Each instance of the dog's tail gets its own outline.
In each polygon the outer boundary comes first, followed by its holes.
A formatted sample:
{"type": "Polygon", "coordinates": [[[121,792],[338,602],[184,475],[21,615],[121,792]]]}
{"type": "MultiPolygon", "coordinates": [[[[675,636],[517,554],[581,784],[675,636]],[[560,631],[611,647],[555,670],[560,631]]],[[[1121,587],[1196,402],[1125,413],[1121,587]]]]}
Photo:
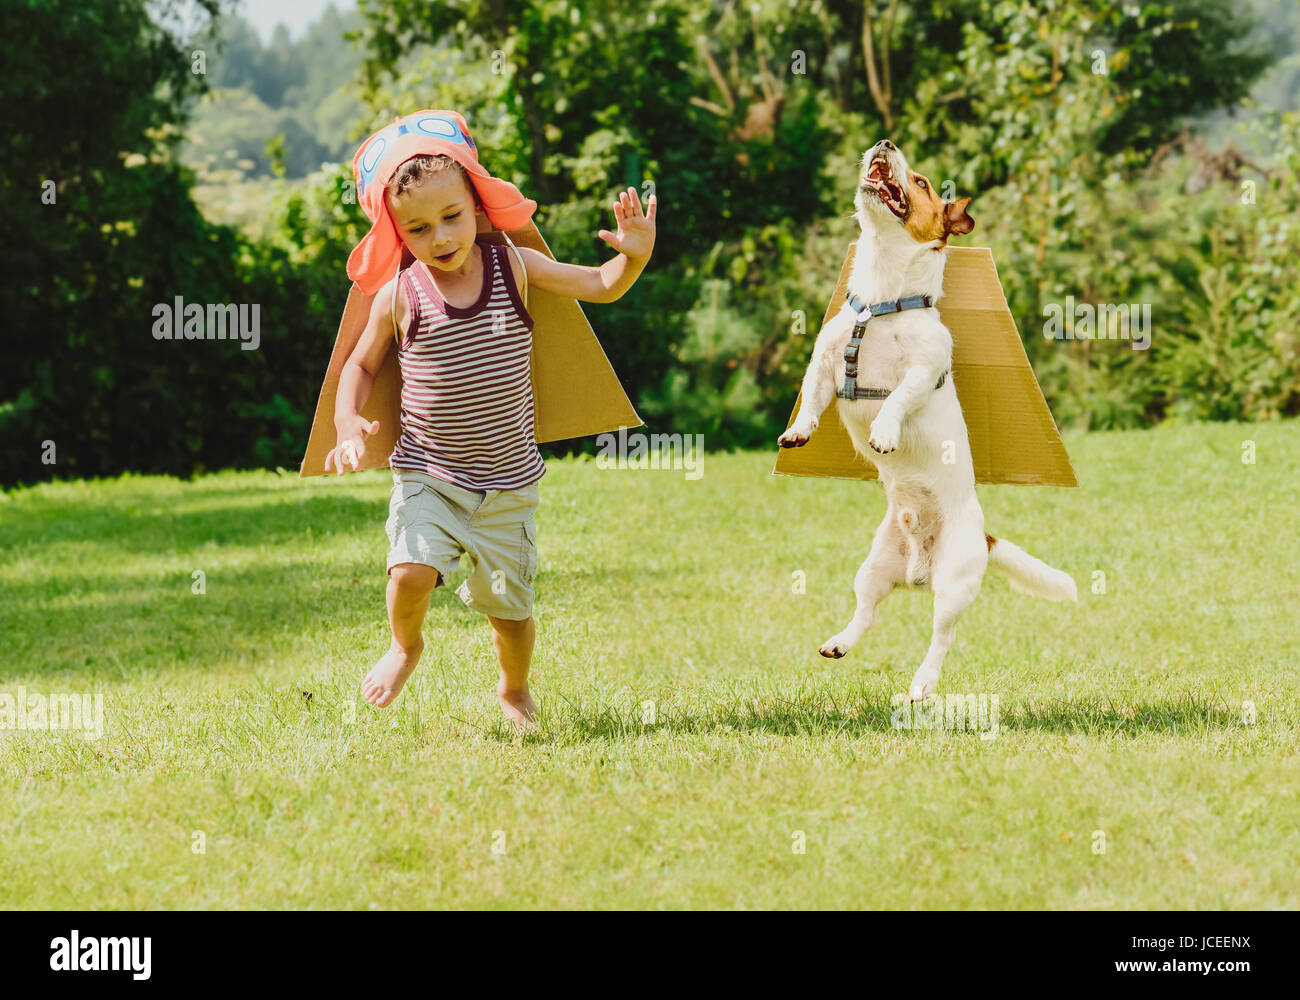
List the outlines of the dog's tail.
{"type": "Polygon", "coordinates": [[[1067,573],[1051,567],[1007,540],[986,535],[989,563],[1007,574],[1012,589],[1055,601],[1077,601],[1077,590],[1075,582],[1067,573]]]}

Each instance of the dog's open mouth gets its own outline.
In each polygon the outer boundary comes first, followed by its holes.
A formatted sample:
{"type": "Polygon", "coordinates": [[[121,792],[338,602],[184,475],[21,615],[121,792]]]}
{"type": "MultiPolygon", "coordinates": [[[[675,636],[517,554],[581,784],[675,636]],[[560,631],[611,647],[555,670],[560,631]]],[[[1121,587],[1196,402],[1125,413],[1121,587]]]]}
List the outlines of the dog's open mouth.
{"type": "Polygon", "coordinates": [[[902,187],[895,178],[891,167],[886,157],[879,154],[871,161],[863,185],[863,190],[874,192],[884,205],[900,219],[905,217],[907,210],[907,199],[902,187]]]}

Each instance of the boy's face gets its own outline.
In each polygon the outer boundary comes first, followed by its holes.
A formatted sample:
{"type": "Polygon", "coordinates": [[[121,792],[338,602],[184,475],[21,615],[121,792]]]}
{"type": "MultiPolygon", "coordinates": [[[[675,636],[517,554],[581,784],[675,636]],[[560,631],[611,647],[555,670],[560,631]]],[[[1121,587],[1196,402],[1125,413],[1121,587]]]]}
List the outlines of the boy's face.
{"type": "Polygon", "coordinates": [[[477,217],[482,211],[468,185],[458,170],[452,169],[424,178],[422,182],[408,189],[397,199],[386,193],[389,209],[401,239],[418,259],[429,267],[449,272],[461,272],[469,260],[478,230],[477,217]]]}

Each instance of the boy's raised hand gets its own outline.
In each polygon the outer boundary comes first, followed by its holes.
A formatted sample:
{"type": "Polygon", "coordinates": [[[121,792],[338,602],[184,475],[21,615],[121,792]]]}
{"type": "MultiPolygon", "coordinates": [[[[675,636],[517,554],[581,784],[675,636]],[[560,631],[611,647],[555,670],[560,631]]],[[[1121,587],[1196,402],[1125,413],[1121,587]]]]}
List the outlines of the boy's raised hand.
{"type": "Polygon", "coordinates": [[[655,220],[657,212],[657,196],[652,193],[647,200],[646,213],[642,213],[640,200],[636,190],[630,187],[620,193],[619,200],[613,207],[618,226],[617,234],[602,228],[597,235],[617,251],[635,259],[648,259],[652,251],[655,239],[655,220]]]}
{"type": "Polygon", "coordinates": [[[357,471],[361,459],[365,453],[364,439],[368,435],[373,435],[379,431],[379,421],[366,421],[364,417],[357,415],[341,424],[336,425],[338,434],[336,447],[329,452],[325,461],[325,471],[330,471],[332,467],[337,468],[338,475],[343,475],[345,471],[345,461],[350,462],[353,470],[357,471]]]}

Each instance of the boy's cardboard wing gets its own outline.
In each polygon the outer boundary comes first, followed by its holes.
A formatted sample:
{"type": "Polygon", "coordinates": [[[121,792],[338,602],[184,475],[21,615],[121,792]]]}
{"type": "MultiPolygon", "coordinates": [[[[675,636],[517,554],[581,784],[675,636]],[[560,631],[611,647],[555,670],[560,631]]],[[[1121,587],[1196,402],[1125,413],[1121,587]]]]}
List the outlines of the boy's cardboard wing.
{"type": "MultiPolygon", "coordinates": [[[[1068,486],[1079,486],[1060,435],[1030,365],[999,282],[991,251],[987,248],[952,247],[947,250],[943,295],[938,304],[941,318],[953,336],[953,379],[967,426],[976,482],[1068,486]]],[[[833,400],[823,413],[818,428],[803,447],[780,450],[772,473],[782,475],[861,479],[877,478],[877,469],[855,449],[833,400]]],[[[842,306],[857,244],[850,244],[837,286],[824,317],[823,327],[842,306]]],[[[786,426],[793,423],[801,401],[799,397],[786,426]]]]}
{"type": "MultiPolygon", "coordinates": [[[[538,289],[529,283],[527,309],[534,320],[531,377],[535,406],[535,439],[541,443],[637,427],[643,423],[630,402],[577,301],[538,289]]],[[[367,322],[374,296],[363,294],[354,282],[350,291],[324,381],[318,399],[307,448],[300,469],[300,478],[325,474],[325,458],[336,443],[334,410],[340,375],[367,322]]],[[[390,350],[374,382],[362,415],[381,424],[377,434],[366,439],[366,450],[358,469],[385,468],[400,433],[400,403],[402,383],[396,350],[390,350]]],[[[508,232],[511,240],[519,247],[529,247],[553,257],[536,226],[530,222],[526,227],[508,232]]],[[[481,219],[479,239],[504,244],[503,235],[481,219]]]]}

